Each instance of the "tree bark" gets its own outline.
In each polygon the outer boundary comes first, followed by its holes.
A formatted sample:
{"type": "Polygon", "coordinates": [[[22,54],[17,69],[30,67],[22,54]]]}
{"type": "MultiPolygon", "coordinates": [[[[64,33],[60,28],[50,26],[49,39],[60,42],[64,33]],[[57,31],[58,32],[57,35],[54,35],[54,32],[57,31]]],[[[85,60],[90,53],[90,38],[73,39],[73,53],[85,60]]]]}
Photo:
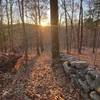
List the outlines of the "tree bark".
{"type": "Polygon", "coordinates": [[[67,22],[68,24],[67,16],[66,11],[67,13],[66,4],[65,0],[64,0],[63,4],[64,2],[64,8],[65,18],[66,30],[66,43],[67,49],[67,53],[69,53],[69,45],[68,32],[68,26],[67,22]]]}
{"type": "Polygon", "coordinates": [[[25,24],[24,15],[25,17],[24,12],[24,0],[21,0],[21,4],[19,0],[18,0],[19,9],[21,21],[22,21],[23,33],[23,44],[25,57],[25,62],[27,65],[28,57],[28,45],[27,34],[25,28],[25,24]]]}
{"type": "Polygon", "coordinates": [[[10,0],[10,13],[11,25],[10,24],[11,28],[10,26],[11,38],[11,50],[12,52],[14,48],[13,47],[13,14],[12,16],[13,12],[13,7],[12,9],[13,5],[13,0],[10,0]]]}
{"type": "Polygon", "coordinates": [[[40,8],[40,1],[38,0],[38,12],[39,24],[39,31],[40,29],[39,34],[39,39],[40,41],[39,42],[41,54],[44,50],[43,41],[43,39],[40,27],[41,25],[41,21],[40,8]]]}
{"type": "Polygon", "coordinates": [[[78,28],[77,41],[78,49],[78,53],[81,54],[82,47],[83,37],[83,0],[81,0],[80,3],[80,8],[79,17],[78,28]]]}
{"type": "Polygon", "coordinates": [[[58,0],[50,0],[50,4],[51,14],[51,28],[52,42],[52,58],[55,59],[59,57],[59,41],[58,28],[58,0]]]}

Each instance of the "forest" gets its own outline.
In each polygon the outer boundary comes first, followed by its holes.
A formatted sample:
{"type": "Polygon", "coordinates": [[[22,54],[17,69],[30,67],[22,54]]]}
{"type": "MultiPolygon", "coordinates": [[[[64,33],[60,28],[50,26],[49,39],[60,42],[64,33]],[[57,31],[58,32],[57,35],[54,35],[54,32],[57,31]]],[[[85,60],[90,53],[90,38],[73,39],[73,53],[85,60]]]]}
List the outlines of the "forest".
{"type": "Polygon", "coordinates": [[[100,0],[0,0],[0,100],[100,100],[100,0]]]}

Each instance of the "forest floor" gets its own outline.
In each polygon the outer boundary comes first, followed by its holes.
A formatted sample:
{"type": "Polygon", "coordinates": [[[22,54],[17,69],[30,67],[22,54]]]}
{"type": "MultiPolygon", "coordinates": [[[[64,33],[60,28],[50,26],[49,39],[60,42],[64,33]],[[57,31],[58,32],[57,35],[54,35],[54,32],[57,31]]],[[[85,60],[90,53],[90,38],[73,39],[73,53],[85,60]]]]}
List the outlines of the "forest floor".
{"type": "Polygon", "coordinates": [[[6,88],[0,88],[1,98],[0,100],[81,100],[79,90],[74,88],[69,79],[68,76],[65,75],[63,68],[61,64],[57,64],[54,66],[52,66],[52,60],[49,54],[44,53],[46,54],[43,54],[39,57],[35,57],[31,60],[29,64],[26,68],[22,68],[22,70],[20,71],[14,76],[13,77],[14,80],[10,82],[8,77],[8,79],[9,83],[7,84],[6,88]]]}

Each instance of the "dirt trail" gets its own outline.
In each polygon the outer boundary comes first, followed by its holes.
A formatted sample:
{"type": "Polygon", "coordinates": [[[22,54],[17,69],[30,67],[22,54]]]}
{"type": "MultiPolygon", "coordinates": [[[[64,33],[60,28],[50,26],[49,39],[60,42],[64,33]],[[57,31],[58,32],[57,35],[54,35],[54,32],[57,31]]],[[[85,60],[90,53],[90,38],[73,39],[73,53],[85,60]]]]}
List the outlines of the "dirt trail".
{"type": "Polygon", "coordinates": [[[12,92],[11,91],[7,97],[1,100],[81,100],[79,94],[78,90],[75,90],[70,83],[70,81],[66,75],[64,73],[63,67],[59,64],[58,64],[55,66],[51,66],[52,62],[51,57],[45,54],[43,54],[33,63],[24,70],[21,72],[20,76],[17,81],[12,92]]]}

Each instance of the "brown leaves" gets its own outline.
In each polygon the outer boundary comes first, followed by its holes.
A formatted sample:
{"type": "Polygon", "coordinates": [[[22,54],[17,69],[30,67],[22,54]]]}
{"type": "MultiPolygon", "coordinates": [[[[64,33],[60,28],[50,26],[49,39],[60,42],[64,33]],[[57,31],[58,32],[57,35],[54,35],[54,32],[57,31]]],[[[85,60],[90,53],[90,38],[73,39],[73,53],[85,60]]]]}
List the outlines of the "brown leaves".
{"type": "MultiPolygon", "coordinates": [[[[14,100],[66,100],[64,99],[71,100],[75,100],[73,99],[78,98],[78,94],[80,94],[76,91],[73,91],[73,89],[70,83],[70,81],[68,81],[63,71],[62,66],[57,65],[55,69],[54,69],[51,67],[52,61],[51,57],[45,54],[44,54],[38,58],[37,59],[36,63],[27,67],[26,68],[26,72],[23,68],[23,72],[22,70],[20,75],[19,75],[17,80],[15,84],[14,83],[14,87],[12,93],[13,96],[12,100],[14,97],[14,100]]],[[[16,80],[15,78],[14,80],[16,80]]]]}

